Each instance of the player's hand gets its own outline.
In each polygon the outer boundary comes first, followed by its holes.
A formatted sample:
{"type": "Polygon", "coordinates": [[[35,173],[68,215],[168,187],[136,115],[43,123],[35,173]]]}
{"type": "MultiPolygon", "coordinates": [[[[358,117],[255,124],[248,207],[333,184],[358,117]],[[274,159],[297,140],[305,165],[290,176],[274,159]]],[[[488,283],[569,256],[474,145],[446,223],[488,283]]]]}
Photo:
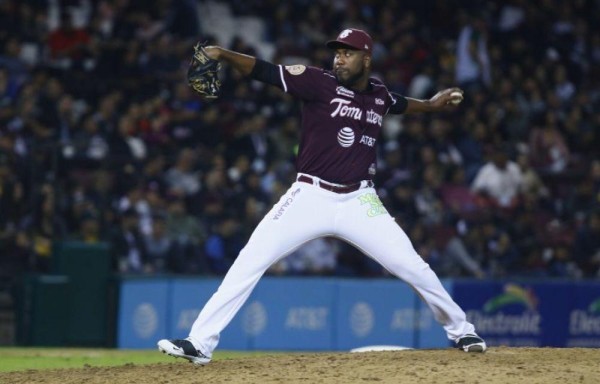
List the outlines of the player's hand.
{"type": "Polygon", "coordinates": [[[461,88],[453,87],[441,91],[437,93],[431,98],[429,100],[430,105],[435,109],[440,110],[450,110],[454,108],[462,101],[464,92],[461,88]]]}
{"type": "Polygon", "coordinates": [[[220,47],[216,46],[206,46],[204,47],[203,47],[205,54],[210,58],[214,60],[219,60],[220,56],[219,53],[221,52],[219,51],[220,47]]]}

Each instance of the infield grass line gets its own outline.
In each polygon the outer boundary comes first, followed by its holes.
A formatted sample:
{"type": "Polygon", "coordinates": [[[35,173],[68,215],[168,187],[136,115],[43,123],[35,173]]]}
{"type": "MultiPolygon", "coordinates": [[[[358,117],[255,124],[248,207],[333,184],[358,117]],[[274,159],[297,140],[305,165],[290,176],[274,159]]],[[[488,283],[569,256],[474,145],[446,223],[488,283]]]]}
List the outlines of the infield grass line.
{"type": "MultiPolygon", "coordinates": [[[[173,358],[165,355],[154,349],[148,350],[131,350],[109,349],[77,348],[7,347],[0,347],[0,372],[20,371],[34,369],[82,368],[86,366],[116,366],[132,363],[141,365],[146,364],[176,362],[173,358]]],[[[269,352],[216,351],[212,360],[229,359],[275,353],[269,352]]]]}

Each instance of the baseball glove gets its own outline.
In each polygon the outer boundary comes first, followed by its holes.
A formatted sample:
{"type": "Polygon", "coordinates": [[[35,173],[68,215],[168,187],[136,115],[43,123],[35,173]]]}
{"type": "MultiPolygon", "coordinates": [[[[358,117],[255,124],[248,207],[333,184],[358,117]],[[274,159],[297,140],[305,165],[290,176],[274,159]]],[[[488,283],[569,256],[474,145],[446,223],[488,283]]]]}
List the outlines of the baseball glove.
{"type": "Polygon", "coordinates": [[[194,47],[194,52],[187,74],[188,84],[204,99],[215,99],[219,96],[221,84],[218,75],[221,65],[218,61],[211,58],[207,55],[204,49],[204,44],[197,43],[194,47]]]}

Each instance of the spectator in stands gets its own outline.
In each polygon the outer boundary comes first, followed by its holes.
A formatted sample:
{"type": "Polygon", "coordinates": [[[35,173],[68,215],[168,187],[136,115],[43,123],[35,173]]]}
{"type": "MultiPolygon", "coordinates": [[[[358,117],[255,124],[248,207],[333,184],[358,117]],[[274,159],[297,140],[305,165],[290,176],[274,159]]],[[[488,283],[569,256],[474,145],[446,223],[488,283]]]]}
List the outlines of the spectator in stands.
{"type": "Polygon", "coordinates": [[[521,172],[517,164],[509,160],[508,148],[497,148],[493,153],[490,160],[478,172],[471,186],[472,190],[480,196],[482,206],[487,207],[495,207],[505,209],[513,209],[519,204],[519,195],[522,189],[523,181],[521,172]]]}
{"type": "Polygon", "coordinates": [[[61,216],[56,214],[56,198],[53,189],[50,184],[44,184],[41,188],[39,198],[33,211],[29,215],[25,216],[19,224],[18,245],[21,249],[19,252],[26,252],[29,258],[29,262],[35,271],[46,272],[50,271],[52,258],[52,253],[54,245],[58,242],[65,239],[67,235],[67,229],[64,221],[61,216]]]}
{"type": "Polygon", "coordinates": [[[569,159],[570,153],[564,138],[557,125],[558,123],[555,112],[547,112],[545,118],[544,126],[534,128],[531,132],[529,140],[529,145],[531,153],[531,157],[532,165],[544,173],[560,173],[564,172],[569,164],[569,159]]]}
{"type": "Polygon", "coordinates": [[[570,251],[565,245],[558,245],[558,246],[547,248],[542,252],[547,264],[548,277],[569,278],[577,279],[582,277],[582,272],[574,261],[570,251]]]}
{"type": "Polygon", "coordinates": [[[165,273],[171,269],[171,257],[175,258],[176,245],[172,238],[168,233],[166,219],[165,215],[156,213],[153,216],[151,232],[144,237],[145,248],[147,252],[148,259],[147,263],[149,272],[158,273],[165,273]]]}
{"type": "Polygon", "coordinates": [[[337,243],[330,238],[319,238],[308,242],[292,253],[272,266],[269,270],[269,273],[280,275],[313,275],[320,276],[333,274],[336,269],[336,263],[338,249],[337,243]]]}
{"type": "Polygon", "coordinates": [[[0,216],[0,237],[13,235],[21,218],[25,212],[26,202],[24,198],[25,194],[24,185],[16,171],[17,167],[9,154],[4,151],[4,143],[12,143],[4,136],[0,136],[0,212],[3,212],[0,216]]]}
{"type": "Polygon", "coordinates": [[[79,220],[79,225],[77,230],[74,235],[73,240],[80,241],[89,244],[96,244],[106,240],[102,237],[101,228],[101,224],[98,215],[94,212],[88,211],[81,216],[79,220]]]}
{"type": "Polygon", "coordinates": [[[113,230],[110,239],[110,243],[114,270],[120,273],[141,273],[149,271],[148,256],[143,237],[139,229],[139,220],[137,212],[132,208],[128,208],[119,215],[119,226],[113,230]]]}
{"type": "Polygon", "coordinates": [[[29,75],[28,67],[21,57],[22,44],[18,36],[11,36],[4,42],[2,52],[0,55],[0,67],[6,69],[8,78],[20,85],[25,81],[29,75]]]}
{"type": "Polygon", "coordinates": [[[73,142],[74,150],[73,161],[77,162],[78,166],[84,168],[98,168],[106,158],[109,153],[109,147],[106,136],[100,130],[99,124],[93,115],[89,114],[84,117],[82,122],[73,134],[73,142]]]}
{"type": "Polygon", "coordinates": [[[175,195],[168,196],[167,210],[166,229],[167,233],[174,243],[174,249],[171,258],[171,271],[179,273],[202,273],[206,268],[204,265],[204,253],[203,249],[207,236],[206,229],[203,223],[196,217],[189,213],[185,201],[182,197],[175,195]]]}
{"type": "Polygon", "coordinates": [[[440,190],[442,179],[440,168],[434,164],[429,164],[423,171],[422,180],[421,184],[416,190],[414,196],[415,206],[419,214],[423,219],[425,223],[431,225],[438,224],[443,220],[444,210],[443,204],[440,198],[440,190]]]}
{"type": "Polygon", "coordinates": [[[468,89],[472,87],[487,87],[491,85],[491,62],[488,49],[487,25],[483,15],[463,15],[466,21],[460,32],[457,43],[456,60],[456,80],[461,87],[468,89]]]}
{"type": "Polygon", "coordinates": [[[205,245],[205,251],[210,272],[217,275],[224,275],[227,271],[237,256],[244,245],[240,236],[240,227],[235,217],[228,215],[222,217],[213,227],[210,234],[207,239],[205,245]]]}
{"type": "Polygon", "coordinates": [[[549,197],[549,191],[538,174],[530,165],[530,161],[527,155],[522,154],[517,157],[517,163],[520,169],[522,177],[522,182],[521,191],[524,199],[533,203],[537,203],[539,199],[544,199],[549,197]]]}
{"type": "Polygon", "coordinates": [[[267,133],[267,119],[263,116],[258,114],[249,118],[246,122],[242,124],[241,128],[238,132],[237,136],[231,143],[227,150],[227,154],[230,159],[234,158],[240,155],[245,155],[250,162],[252,169],[258,172],[263,173],[266,169],[266,164],[273,160],[274,148],[267,133]]]}
{"type": "Polygon", "coordinates": [[[0,66],[0,124],[5,124],[13,117],[14,113],[14,106],[17,96],[18,89],[19,85],[10,76],[8,72],[4,67],[0,66]]]}
{"type": "Polygon", "coordinates": [[[7,155],[2,152],[2,147],[0,144],[0,255],[0,287],[5,281],[8,286],[24,273],[30,266],[28,256],[27,248],[18,244],[25,242],[25,234],[18,231],[18,226],[20,219],[25,211],[25,206],[23,185],[12,170],[13,168],[7,155]]]}
{"type": "MultiPolygon", "coordinates": [[[[0,156],[9,156],[0,188],[0,255],[29,253],[29,236],[16,225],[24,221],[28,204],[39,199],[39,186],[53,179],[54,215],[65,220],[69,237],[75,235],[82,213],[89,209],[99,213],[100,238],[116,227],[115,211],[133,183],[140,183],[139,198],[147,202],[140,221],[147,234],[152,228],[152,214],[177,192],[185,199],[183,229],[193,220],[202,230],[179,229],[169,212],[168,231],[196,239],[191,253],[183,252],[177,272],[202,273],[205,235],[192,235],[219,224],[229,210],[235,210],[240,237],[247,236],[258,213],[269,208],[293,175],[297,126],[290,117],[298,114],[301,108],[275,88],[236,80],[241,75],[227,68],[221,75],[223,98],[209,104],[195,96],[185,82],[185,66],[201,24],[194,9],[205,10],[209,3],[188,0],[163,3],[120,1],[81,2],[11,1],[0,6],[0,156]],[[75,23],[58,25],[57,15],[68,16],[75,23]],[[188,155],[188,166],[177,164],[188,155]],[[55,157],[59,148],[68,149],[55,157]]],[[[497,5],[489,1],[462,5],[453,13],[443,1],[430,8],[430,18],[421,17],[420,5],[403,2],[402,17],[394,19],[388,3],[376,2],[350,9],[344,20],[356,24],[379,25],[373,37],[384,44],[373,47],[373,60],[379,60],[380,75],[391,87],[419,95],[435,84],[464,83],[467,90],[459,113],[434,122],[413,115],[386,121],[383,134],[377,145],[383,150],[375,182],[390,212],[409,229],[425,219],[445,225],[461,218],[467,222],[488,220],[484,211],[473,208],[470,186],[501,219],[508,208],[511,220],[495,222],[494,232],[507,233],[520,261],[508,269],[513,274],[546,276],[550,267],[539,246],[542,241],[556,256],[579,248],[582,240],[570,233],[575,229],[589,227],[586,216],[597,207],[600,194],[599,123],[600,34],[592,29],[599,10],[595,1],[549,2],[540,10],[521,1],[497,5]],[[519,150],[518,164],[523,180],[522,189],[508,160],[504,169],[484,159],[485,152],[501,143],[519,150]],[[561,234],[549,231],[547,223],[560,223],[561,234]],[[431,180],[441,177],[445,182],[440,191],[431,180]],[[431,210],[437,200],[444,202],[441,211],[431,210]],[[545,244],[550,233],[561,242],[545,244]],[[520,210],[509,210],[521,200],[520,210]]],[[[311,5],[304,18],[293,17],[298,1],[258,6],[240,2],[222,2],[233,17],[258,16],[264,22],[265,38],[224,35],[206,37],[239,51],[296,62],[298,56],[308,58],[305,65],[329,65],[329,51],[313,46],[320,38],[308,29],[317,24],[326,36],[339,29],[339,7],[311,5]],[[307,31],[305,39],[297,40],[300,30],[307,31]]],[[[339,250],[335,274],[351,276],[385,276],[385,272],[358,255],[358,250],[332,239],[339,250]]],[[[471,226],[459,236],[470,256],[484,266],[498,258],[487,249],[487,238],[478,227],[471,226]]],[[[578,264],[590,278],[598,266],[578,264]]]]}
{"type": "Polygon", "coordinates": [[[179,153],[175,164],[166,171],[165,178],[169,193],[184,197],[190,197],[199,193],[201,189],[201,174],[197,167],[197,156],[192,149],[184,148],[179,153]]]}
{"type": "Polygon", "coordinates": [[[60,24],[58,28],[50,33],[48,37],[48,45],[50,56],[54,64],[64,69],[69,69],[75,67],[79,67],[83,65],[83,61],[89,54],[91,38],[85,28],[79,28],[74,26],[73,22],[73,18],[70,12],[63,10],[61,13],[60,24]]]}
{"type": "Polygon", "coordinates": [[[488,276],[498,278],[509,276],[519,270],[519,255],[508,232],[505,231],[498,225],[491,220],[487,220],[483,223],[482,230],[483,239],[485,246],[485,261],[484,268],[488,276]]]}
{"type": "Polygon", "coordinates": [[[597,210],[590,213],[585,223],[578,231],[574,241],[572,250],[574,258],[586,277],[598,277],[600,273],[600,211],[597,210]]]}
{"type": "Polygon", "coordinates": [[[128,115],[123,115],[118,121],[118,135],[109,143],[110,147],[111,157],[113,158],[117,165],[123,168],[129,167],[133,167],[137,169],[137,165],[141,163],[147,157],[147,148],[143,140],[141,140],[137,131],[134,120],[128,115]]]}

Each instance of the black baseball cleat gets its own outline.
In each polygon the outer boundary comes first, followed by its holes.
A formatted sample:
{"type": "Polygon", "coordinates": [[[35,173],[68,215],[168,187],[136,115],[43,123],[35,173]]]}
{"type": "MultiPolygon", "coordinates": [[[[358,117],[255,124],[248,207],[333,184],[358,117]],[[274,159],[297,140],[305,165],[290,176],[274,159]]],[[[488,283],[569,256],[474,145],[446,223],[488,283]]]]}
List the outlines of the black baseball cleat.
{"type": "Polygon", "coordinates": [[[456,340],[456,347],[466,352],[470,352],[481,353],[486,351],[487,347],[485,342],[482,338],[475,334],[466,334],[456,340]]]}
{"type": "Polygon", "coordinates": [[[209,363],[211,359],[203,354],[201,351],[197,350],[189,340],[185,339],[175,339],[171,340],[163,339],[157,343],[158,349],[162,352],[174,357],[181,357],[197,365],[204,365],[209,363]]]}

